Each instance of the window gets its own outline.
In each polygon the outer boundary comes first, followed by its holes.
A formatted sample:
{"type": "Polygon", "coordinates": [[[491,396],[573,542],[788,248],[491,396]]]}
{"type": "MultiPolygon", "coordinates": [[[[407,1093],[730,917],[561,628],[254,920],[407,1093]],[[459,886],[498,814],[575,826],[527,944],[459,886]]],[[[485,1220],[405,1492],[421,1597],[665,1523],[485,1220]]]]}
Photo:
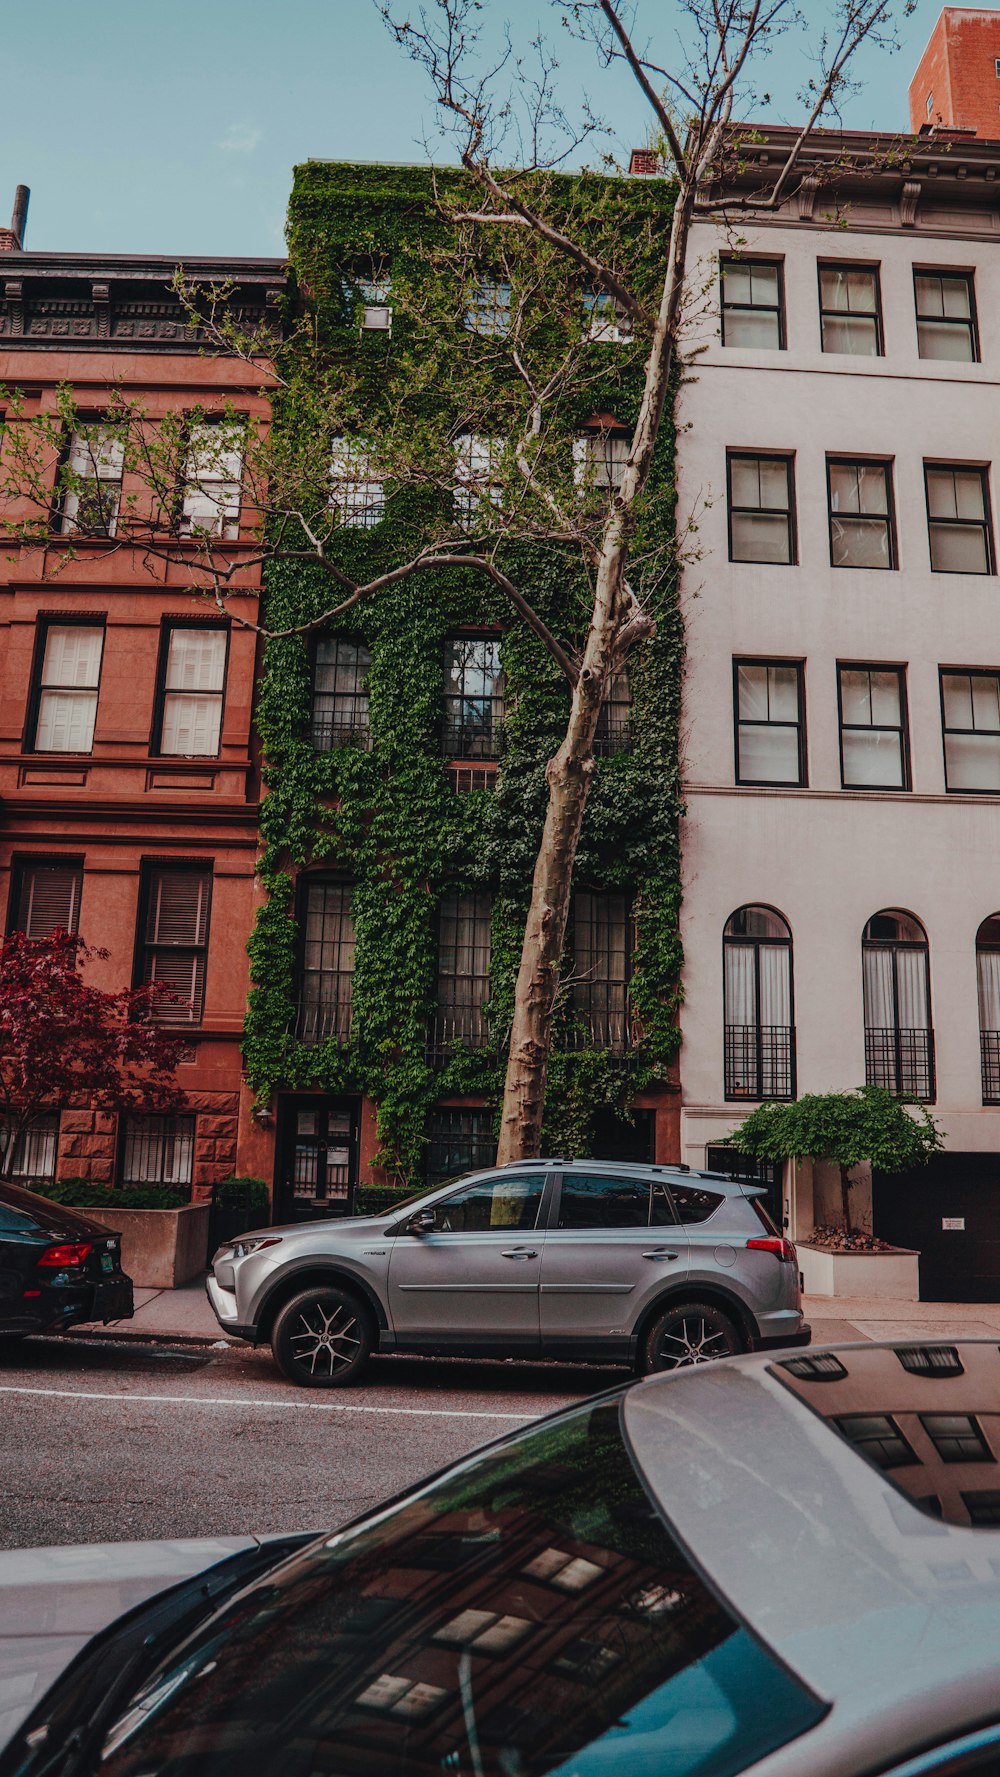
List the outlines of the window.
{"type": "Polygon", "coordinates": [[[498,478],[504,450],[504,439],[464,433],[455,440],[456,472],[454,511],[459,522],[467,524],[478,517],[486,525],[499,517],[502,506],[502,486],[498,478]]]}
{"type": "Polygon", "coordinates": [[[383,519],[385,511],[385,497],[383,482],[377,478],[374,458],[367,444],[340,435],[332,439],[330,478],[330,508],[336,515],[340,524],[350,528],[373,528],[383,519]]]}
{"type": "Polygon", "coordinates": [[[619,1051],[629,1046],[632,1039],[629,998],[633,942],[632,920],[627,896],[616,892],[578,891],[572,902],[573,956],[572,1009],[583,1028],[584,1043],[619,1051]]]}
{"type": "Polygon", "coordinates": [[[632,706],[630,682],[627,669],[623,667],[612,674],[606,697],[600,711],[593,741],[593,751],[596,756],[604,756],[627,751],[631,744],[631,714],[632,706]]]}
{"type": "Polygon", "coordinates": [[[964,1414],[938,1414],[920,1414],[920,1422],[942,1461],[946,1463],[993,1462],[994,1458],[977,1419],[973,1416],[964,1414]]]}
{"type": "Polygon", "coordinates": [[[582,1229],[645,1228],[651,1225],[675,1225],[675,1218],[671,1204],[663,1189],[652,1191],[648,1180],[602,1174],[595,1175],[566,1173],[561,1180],[558,1227],[566,1229],[582,1229]]]}
{"type": "Polygon", "coordinates": [[[438,916],[437,1009],[434,1034],[435,1048],[456,1040],[477,1047],[489,1045],[490,1033],[483,1008],[490,991],[491,929],[491,896],[484,892],[462,894],[451,890],[442,901],[438,916]]]}
{"type": "Polygon", "coordinates": [[[979,349],[972,273],[944,273],[916,270],[914,274],[915,301],[917,322],[918,354],[920,358],[955,361],[979,361],[979,349]]]}
{"type": "Polygon", "coordinates": [[[507,1237],[513,1232],[533,1229],[537,1221],[545,1180],[544,1172],[521,1175],[505,1171],[501,1175],[477,1181],[432,1206],[435,1230],[442,1233],[477,1233],[492,1232],[507,1237]]]}
{"type": "Polygon", "coordinates": [[[821,264],[819,268],[821,339],[823,352],[870,356],[884,355],[878,266],[821,264]]]}
{"type": "Polygon", "coordinates": [[[224,626],[169,624],[164,629],[160,663],[161,687],[154,751],[161,755],[214,758],[219,753],[229,630],[224,626]]]}
{"type": "Polygon", "coordinates": [[[574,484],[583,495],[597,496],[602,501],[609,502],[621,486],[631,450],[631,438],[624,430],[595,427],[573,440],[574,484]]]}
{"type": "Polygon", "coordinates": [[[194,425],[190,430],[185,482],[182,504],[181,531],[182,535],[210,537],[228,540],[238,538],[243,462],[243,427],[235,421],[207,421],[194,425]]]}
{"type": "Polygon", "coordinates": [[[807,1357],[798,1357],[781,1361],[780,1368],[797,1379],[822,1383],[840,1381],[847,1377],[848,1371],[842,1362],[831,1352],[807,1357]]]}
{"type": "Polygon", "coordinates": [[[512,308],[511,289],[509,282],[478,281],[471,286],[468,293],[465,314],[465,328],[480,335],[499,337],[507,335],[510,329],[512,308]]]}
{"type": "Polygon", "coordinates": [[[744,906],[731,916],[724,929],[724,1095],[727,1100],[793,1099],[795,1095],[795,1051],[792,1000],[791,930],[782,916],[766,906],[744,906]]]}
{"type": "Polygon", "coordinates": [[[940,674],[946,787],[951,792],[1000,792],[1000,673],[980,670],[956,671],[943,669],[940,674]]]}
{"type": "Polygon", "coordinates": [[[943,1377],[962,1375],[964,1371],[957,1349],[952,1346],[923,1346],[907,1347],[897,1348],[896,1354],[903,1369],[909,1373],[943,1377]]]}
{"type": "Polygon", "coordinates": [[[729,511],[729,556],[732,561],[790,564],[796,560],[793,481],[793,459],[789,456],[764,456],[727,452],[729,511]]]}
{"type": "Polygon", "coordinates": [[[802,785],[805,781],[802,663],[737,660],[733,662],[736,706],[736,781],[740,784],[767,784],[802,785]]]}
{"type": "Polygon", "coordinates": [[[158,982],[177,997],[173,1002],[154,1003],[151,1015],[159,1024],[199,1024],[203,1013],[212,875],[211,867],[156,866],[149,866],[145,872],[140,965],[140,979],[143,983],[158,982]]]}
{"type": "Polygon", "coordinates": [[[913,1465],[918,1460],[892,1415],[853,1414],[836,1418],[832,1421],[844,1438],[882,1469],[913,1465]]]}
{"type": "Polygon", "coordinates": [[[935,1087],[934,1048],[929,985],[929,956],[926,935],[918,919],[897,910],[886,910],[870,918],[864,930],[862,949],[866,1067],[866,1083],[884,1088],[897,1096],[925,1102],[933,1102],[935,1087]]]}
{"type": "Polygon", "coordinates": [[[12,915],[11,930],[22,932],[28,939],[45,939],[58,930],[76,935],[79,925],[79,911],[84,868],[80,862],[52,860],[26,860],[16,865],[11,899],[12,915]]]}
{"type": "Polygon", "coordinates": [[[1000,912],[982,921],[976,936],[976,950],[983,1104],[1000,1104],[1000,912]]]}
{"type": "Polygon", "coordinates": [[[195,1119],[191,1116],[138,1116],[125,1119],[122,1167],[122,1185],[163,1185],[191,1188],[193,1168],[195,1119]]]}
{"type": "Polygon", "coordinates": [[[316,642],[314,658],[311,731],[313,748],[324,753],[340,746],[352,744],[367,747],[370,743],[370,718],[367,676],[371,663],[369,650],[364,642],[348,636],[320,636],[316,642]]]}
{"type": "Polygon", "coordinates": [[[710,1218],[724,1201],[723,1195],[700,1186],[679,1183],[674,1179],[670,1180],[670,1192],[679,1221],[683,1224],[701,1223],[710,1218]]]}
{"type": "Polygon", "coordinates": [[[831,564],[838,568],[893,569],[897,566],[891,486],[890,465],[886,462],[857,461],[845,459],[828,459],[828,490],[831,564]]]}
{"type": "Polygon", "coordinates": [[[389,275],[360,276],[354,281],[345,281],[343,287],[346,300],[352,310],[359,309],[361,330],[391,331],[392,320],[391,295],[391,279],[389,275]]]}
{"type": "Polygon", "coordinates": [[[317,1043],[332,1037],[345,1042],[350,1036],[355,955],[355,933],[351,907],[351,886],[343,882],[313,878],[305,883],[302,923],[303,939],[301,989],[296,1035],[305,1043],[317,1043]]]}
{"type": "Polygon", "coordinates": [[[933,92],[928,92],[925,103],[926,118],[930,121],[933,109],[933,92]]]}
{"type": "Polygon", "coordinates": [[[720,263],[722,282],[722,342],[723,346],[776,350],[785,348],[785,339],[782,267],[780,263],[740,258],[723,258],[720,263]]]}
{"type": "Polygon", "coordinates": [[[460,637],[452,639],[446,644],[443,749],[445,756],[462,759],[494,759],[499,757],[504,713],[504,688],[499,639],[486,637],[460,637]]]}
{"type": "Polygon", "coordinates": [[[428,1185],[439,1183],[456,1175],[494,1166],[498,1144],[493,1131],[493,1116],[489,1108],[464,1107],[440,1107],[433,1110],[428,1117],[426,1173],[428,1185]]]}
{"type": "Polygon", "coordinates": [[[583,292],[584,318],[584,337],[593,343],[621,343],[632,340],[632,325],[630,317],[620,308],[615,300],[607,291],[590,289],[583,292]]]}
{"type": "Polygon", "coordinates": [[[838,666],[838,684],[842,786],[848,788],[909,789],[909,779],[904,668],[862,665],[838,666]]]}
{"type": "Polygon", "coordinates": [[[60,481],[59,526],[62,533],[106,537],[114,537],[121,499],[125,442],[123,434],[111,426],[95,423],[80,427],[72,433],[60,481]]]}
{"type": "MultiPolygon", "coordinates": [[[[58,1110],[42,1114],[28,1129],[20,1131],[15,1140],[13,1157],[8,1171],[4,1176],[27,1187],[52,1181],[56,1178],[60,1117],[58,1110]]],[[[0,1119],[0,1160],[5,1156],[9,1134],[0,1119]]]]}
{"type": "Polygon", "coordinates": [[[41,661],[35,692],[35,712],[33,726],[33,749],[40,752],[88,753],[92,751],[104,641],[104,626],[54,622],[41,625],[41,661]]]}
{"type": "Polygon", "coordinates": [[[933,571],[985,575],[994,573],[992,541],[986,468],[958,469],[943,465],[924,464],[931,565],[933,571]]]}

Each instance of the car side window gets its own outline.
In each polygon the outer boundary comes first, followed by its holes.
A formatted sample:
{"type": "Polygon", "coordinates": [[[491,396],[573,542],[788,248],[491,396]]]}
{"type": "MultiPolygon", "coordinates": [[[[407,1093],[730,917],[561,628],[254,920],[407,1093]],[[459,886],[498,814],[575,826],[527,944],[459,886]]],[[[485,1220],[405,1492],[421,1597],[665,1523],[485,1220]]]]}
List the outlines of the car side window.
{"type": "Polygon", "coordinates": [[[611,1175],[592,1175],[572,1173],[563,1176],[557,1227],[568,1229],[646,1228],[650,1223],[651,1216],[650,1187],[648,1181],[611,1175]]]}
{"type": "Polygon", "coordinates": [[[510,1175],[480,1180],[432,1206],[435,1232],[495,1232],[503,1234],[533,1229],[537,1221],[546,1175],[540,1174],[510,1175]]]}
{"type": "Polygon", "coordinates": [[[723,1194],[710,1191],[694,1185],[671,1182],[670,1189],[680,1223],[697,1223],[707,1220],[724,1201],[723,1194]]]}
{"type": "Polygon", "coordinates": [[[30,1216],[8,1205],[0,1203],[0,1235],[7,1234],[13,1234],[24,1235],[37,1230],[37,1225],[30,1216]]]}

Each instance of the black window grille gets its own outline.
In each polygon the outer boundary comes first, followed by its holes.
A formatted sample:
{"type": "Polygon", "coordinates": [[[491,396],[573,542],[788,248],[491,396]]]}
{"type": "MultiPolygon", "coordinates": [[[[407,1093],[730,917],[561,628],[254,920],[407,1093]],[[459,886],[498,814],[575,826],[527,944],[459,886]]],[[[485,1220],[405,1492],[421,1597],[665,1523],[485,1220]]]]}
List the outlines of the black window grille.
{"type": "Polygon", "coordinates": [[[899,1097],[932,1103],[935,1095],[935,1060],[929,984],[929,956],[926,935],[918,920],[911,915],[891,910],[875,915],[865,927],[862,946],[866,1067],[866,1083],[884,1088],[899,1097]]]}
{"type": "Polygon", "coordinates": [[[75,935],[79,926],[79,912],[83,878],[82,863],[56,860],[24,860],[16,868],[14,893],[12,898],[13,918],[11,929],[22,932],[29,939],[45,939],[60,930],[75,935]]]}
{"type": "Polygon", "coordinates": [[[142,983],[157,982],[169,990],[174,1000],[154,1001],[151,1015],[156,1022],[167,1024],[198,1024],[203,1015],[212,879],[211,868],[154,866],[148,867],[144,875],[139,978],[142,983]]]}
{"type": "Polygon", "coordinates": [[[982,1096],[984,1104],[1000,1104],[1000,912],[982,921],[976,937],[977,975],[982,1077],[982,1096]]]}
{"type": "Polygon", "coordinates": [[[979,347],[973,277],[971,273],[943,273],[927,270],[914,270],[914,280],[919,358],[958,361],[979,361],[979,347]]]}
{"type": "Polygon", "coordinates": [[[446,648],[443,747],[445,756],[464,760],[495,759],[500,755],[504,712],[504,684],[498,637],[459,637],[450,639],[446,648]]]}
{"type": "Polygon", "coordinates": [[[632,737],[631,726],[632,701],[629,677],[626,669],[622,668],[612,675],[607,694],[599,715],[593,742],[593,750],[596,756],[605,756],[630,750],[632,737]]]}
{"type": "Polygon", "coordinates": [[[490,1033],[484,1008],[490,989],[491,931],[492,898],[486,891],[463,894],[451,890],[443,899],[438,914],[438,955],[437,1008],[433,1031],[433,1049],[439,1052],[455,1041],[474,1047],[489,1046],[490,1033]]]}
{"type": "Polygon", "coordinates": [[[315,652],[312,709],[312,742],[315,749],[324,752],[346,745],[370,746],[370,719],[367,675],[371,664],[369,651],[365,643],[349,636],[322,636],[317,640],[315,652]]]}
{"type": "Polygon", "coordinates": [[[984,467],[958,468],[945,464],[924,463],[931,571],[990,576],[994,571],[993,544],[987,473],[984,467]]]}
{"type": "Polygon", "coordinates": [[[301,984],[296,1033],[304,1043],[313,1044],[332,1038],[347,1042],[351,1031],[353,979],[355,963],[355,933],[351,907],[351,885],[321,878],[307,881],[303,901],[303,927],[301,984]]]}
{"type": "Polygon", "coordinates": [[[722,279],[721,311],[722,315],[722,342],[723,346],[776,350],[785,348],[785,331],[782,267],[780,263],[739,257],[722,257],[720,264],[722,279]]]}
{"type": "Polygon", "coordinates": [[[796,561],[796,546],[793,477],[793,459],[786,455],[751,455],[730,450],[727,455],[729,554],[732,561],[790,564],[796,561]]]}
{"type": "Polygon", "coordinates": [[[792,950],[790,930],[781,915],[766,907],[748,906],[737,910],[726,923],[723,939],[724,985],[724,1097],[730,1100],[789,1100],[795,1097],[795,1039],[792,988],[792,950]]]}
{"type": "Polygon", "coordinates": [[[979,670],[942,671],[940,675],[946,788],[949,792],[1000,793],[1000,673],[979,670]]]}
{"type": "Polygon", "coordinates": [[[493,1130],[493,1114],[487,1107],[437,1107],[430,1113],[427,1128],[426,1178],[429,1186],[451,1177],[493,1166],[496,1158],[496,1137],[493,1130]]]}
{"type": "Polygon", "coordinates": [[[582,1045],[623,1051],[632,1044],[633,1034],[629,995],[634,939],[633,923],[628,898],[624,893],[581,890],[574,895],[572,914],[572,1006],[576,1021],[576,1040],[582,1045]]]}
{"type": "Polygon", "coordinates": [[[128,1185],[169,1185],[183,1189],[191,1186],[193,1175],[195,1120],[194,1116],[136,1116],[125,1120],[122,1162],[122,1183],[128,1185]]]}
{"type": "MultiPolygon", "coordinates": [[[[59,1111],[53,1110],[42,1115],[27,1129],[20,1130],[14,1138],[14,1153],[4,1176],[29,1187],[35,1182],[43,1184],[56,1178],[60,1119],[59,1111]]],[[[12,1132],[0,1119],[0,1163],[5,1160],[12,1132]]]]}
{"type": "Polygon", "coordinates": [[[872,356],[883,355],[883,345],[879,270],[877,266],[850,265],[838,263],[819,264],[820,308],[822,349],[825,353],[872,356]]]}

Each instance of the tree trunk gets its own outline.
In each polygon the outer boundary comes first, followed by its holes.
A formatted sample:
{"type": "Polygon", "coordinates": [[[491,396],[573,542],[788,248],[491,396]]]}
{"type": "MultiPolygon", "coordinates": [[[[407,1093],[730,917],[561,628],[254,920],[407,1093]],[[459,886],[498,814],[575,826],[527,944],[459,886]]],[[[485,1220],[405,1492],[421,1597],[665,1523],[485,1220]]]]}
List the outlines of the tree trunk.
{"type": "Polygon", "coordinates": [[[852,1187],[852,1182],[849,1177],[849,1168],[845,1165],[840,1165],[839,1170],[845,1233],[849,1236],[853,1233],[850,1204],[850,1194],[852,1187]]]}

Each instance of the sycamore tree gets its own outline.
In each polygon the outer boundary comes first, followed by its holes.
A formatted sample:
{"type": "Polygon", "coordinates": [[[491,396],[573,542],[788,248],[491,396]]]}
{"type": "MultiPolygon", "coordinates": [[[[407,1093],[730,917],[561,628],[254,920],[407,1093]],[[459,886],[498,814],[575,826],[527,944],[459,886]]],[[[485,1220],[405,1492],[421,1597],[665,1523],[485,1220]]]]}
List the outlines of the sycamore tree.
{"type": "Polygon", "coordinates": [[[691,293],[690,228],[702,217],[736,228],[741,215],[773,215],[794,191],[805,144],[850,90],[852,60],[863,43],[893,47],[893,12],[909,14],[914,0],[828,0],[824,22],[805,21],[792,0],[685,0],[623,9],[609,0],[550,0],[551,18],[591,46],[596,73],[626,69],[664,172],[658,221],[630,227],[628,189],[600,156],[602,122],[587,106],[576,121],[543,37],[519,45],[510,26],[493,54],[497,9],[476,0],[432,0],[406,16],[389,2],[378,7],[397,44],[423,68],[446,145],[420,247],[330,270],[349,308],[392,306],[392,355],[376,400],[357,362],[329,345],[305,290],[282,335],[243,329],[226,290],[177,285],[210,348],[244,360],[248,388],[276,398],[276,424],[241,413],[238,396],[225,409],[150,416],[120,388],[109,389],[101,420],[85,419],[67,388],[53,413],[30,422],[12,391],[0,478],[0,508],[12,538],[44,547],[47,572],[72,558],[79,534],[184,569],[192,589],[240,621],[277,636],[246,610],[247,581],[281,560],[313,564],[330,596],[299,631],[322,628],[400,580],[458,569],[478,573],[549,651],[568,687],[565,736],[547,765],[548,796],[524,927],[509,1040],[498,1161],[539,1153],[546,1077],[578,844],[595,768],[594,736],[611,681],[652,637],[651,599],[677,565],[669,477],[659,476],[691,293]],[[727,192],[725,171],[746,167],[753,131],[740,123],[770,103],[761,83],[768,53],[783,34],[801,34],[813,68],[787,150],[745,198],[727,192]],[[373,577],[358,577],[350,537],[373,487],[411,501],[406,546],[373,577]],[[580,590],[574,623],[555,634],[520,568],[525,543],[551,551],[580,590]],[[615,341],[619,378],[633,383],[628,430],[606,399],[607,371],[595,363],[595,346],[615,341]],[[568,179],[563,169],[597,155],[593,177],[568,179]]]}
{"type": "Polygon", "coordinates": [[[0,943],[0,1177],[10,1177],[26,1136],[49,1113],[77,1102],[98,1110],[138,1114],[174,1112],[184,1104],[184,1094],[176,1085],[175,1072],[183,1040],[158,1027],[153,1020],[158,1002],[175,997],[157,983],[111,993],[84,980],[81,966],[106,952],[89,949],[80,938],[61,931],[46,939],[30,939],[16,931],[0,943]]]}

